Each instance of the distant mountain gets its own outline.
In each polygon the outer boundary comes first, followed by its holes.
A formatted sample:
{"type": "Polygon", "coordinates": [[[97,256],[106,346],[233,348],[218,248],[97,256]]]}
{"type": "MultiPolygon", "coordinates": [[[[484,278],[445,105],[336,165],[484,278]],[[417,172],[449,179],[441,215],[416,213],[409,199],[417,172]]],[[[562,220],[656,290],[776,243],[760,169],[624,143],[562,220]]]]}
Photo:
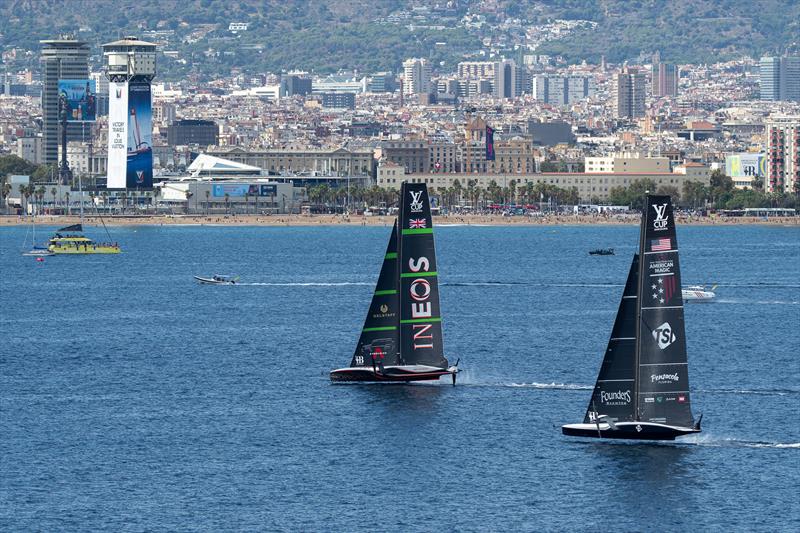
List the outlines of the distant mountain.
{"type": "MultiPolygon", "coordinates": [[[[619,61],[659,50],[666,61],[702,62],[797,47],[800,42],[800,2],[777,0],[679,0],[570,0],[552,1],[497,0],[483,2],[476,0],[5,0],[0,3],[0,47],[4,52],[13,47],[37,51],[40,41],[67,31],[95,45],[95,63],[100,65],[99,44],[130,34],[156,42],[169,54],[160,58],[160,78],[208,78],[239,71],[248,74],[295,69],[330,72],[342,69],[358,69],[363,72],[383,70],[398,71],[404,58],[424,56],[447,72],[463,57],[483,57],[485,39],[505,53],[518,53],[525,40],[524,34],[558,19],[593,21],[597,26],[579,28],[555,40],[547,40],[536,49],[538,53],[561,54],[571,61],[597,61],[602,53],[611,61],[619,61]],[[465,15],[475,16],[480,24],[465,24],[465,15]],[[236,30],[230,23],[247,23],[247,30],[236,30]]],[[[36,56],[17,55],[7,59],[15,66],[26,61],[35,68],[36,56]]]]}
{"type": "Polygon", "coordinates": [[[609,61],[618,62],[635,57],[641,53],[660,51],[662,58],[669,61],[693,63],[717,61],[749,55],[754,56],[789,49],[796,51],[800,49],[800,2],[793,0],[554,0],[539,2],[518,2],[514,0],[504,0],[502,7],[505,11],[532,20],[541,21],[546,18],[584,19],[597,22],[597,27],[591,30],[580,30],[561,40],[545,43],[541,48],[540,53],[560,54],[570,61],[587,60],[597,62],[603,53],[609,61]]]}

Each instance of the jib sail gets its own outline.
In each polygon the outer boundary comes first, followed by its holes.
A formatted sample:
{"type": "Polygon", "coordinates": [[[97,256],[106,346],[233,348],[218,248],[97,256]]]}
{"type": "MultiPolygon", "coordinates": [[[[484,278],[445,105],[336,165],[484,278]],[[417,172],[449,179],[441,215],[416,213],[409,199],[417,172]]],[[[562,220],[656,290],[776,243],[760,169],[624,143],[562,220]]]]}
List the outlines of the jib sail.
{"type": "Polygon", "coordinates": [[[395,222],[386,251],[380,273],[361,334],[350,365],[352,367],[391,365],[399,365],[399,320],[400,316],[398,286],[398,250],[397,223],[395,222]]]}
{"type": "Polygon", "coordinates": [[[637,295],[639,260],[639,255],[634,255],[607,348],[593,393],[583,423],[595,423],[598,415],[605,415],[612,419],[620,421],[629,421],[634,419],[635,407],[634,395],[635,391],[635,366],[637,295]]]}

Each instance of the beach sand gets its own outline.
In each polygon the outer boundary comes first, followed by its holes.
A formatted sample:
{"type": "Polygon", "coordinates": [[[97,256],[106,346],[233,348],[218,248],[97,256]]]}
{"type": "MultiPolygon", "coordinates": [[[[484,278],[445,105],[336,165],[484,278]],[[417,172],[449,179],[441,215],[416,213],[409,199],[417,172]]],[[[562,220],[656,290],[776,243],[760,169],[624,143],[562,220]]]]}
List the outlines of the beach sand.
{"type": "MultiPolygon", "coordinates": [[[[89,216],[84,217],[84,224],[94,226],[104,223],[109,226],[154,225],[215,225],[248,226],[316,226],[339,225],[387,226],[394,222],[394,216],[328,215],[213,215],[209,216],[197,215],[166,215],[116,216],[105,217],[89,216]]],[[[539,217],[487,215],[450,215],[434,217],[434,225],[482,225],[505,226],[540,225],[599,225],[640,224],[639,215],[596,216],[586,215],[572,216],[562,215],[558,216],[552,215],[539,217]]],[[[775,217],[771,218],[739,217],[711,217],[679,217],[677,223],[684,225],[739,225],[744,224],[789,225],[800,226],[800,217],[775,217]]],[[[40,225],[63,226],[80,223],[78,216],[55,216],[41,215],[36,217],[36,223],[40,225]]],[[[24,225],[30,223],[30,219],[22,216],[0,216],[0,226],[24,225]]]]}

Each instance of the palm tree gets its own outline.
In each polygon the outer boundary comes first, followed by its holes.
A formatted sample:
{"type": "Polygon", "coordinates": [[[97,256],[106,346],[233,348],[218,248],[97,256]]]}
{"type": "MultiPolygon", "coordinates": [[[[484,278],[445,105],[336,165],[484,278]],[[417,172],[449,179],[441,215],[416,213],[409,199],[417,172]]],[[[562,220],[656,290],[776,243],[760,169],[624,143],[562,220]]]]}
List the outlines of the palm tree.
{"type": "Polygon", "coordinates": [[[50,190],[51,195],[53,199],[53,206],[55,207],[57,204],[56,200],[57,188],[53,187],[50,190]]]}
{"type": "Polygon", "coordinates": [[[206,203],[206,216],[208,216],[209,212],[209,205],[210,191],[208,190],[205,191],[206,203]]]}
{"type": "Polygon", "coordinates": [[[4,179],[1,190],[2,192],[2,199],[4,200],[3,204],[7,207],[7,199],[12,189],[12,185],[4,178],[4,179]]]}
{"type": "Polygon", "coordinates": [[[66,207],[66,211],[68,216],[71,214],[70,197],[70,193],[68,190],[65,194],[66,207]]]}
{"type": "Polygon", "coordinates": [[[230,194],[225,192],[224,199],[226,207],[226,214],[230,214],[229,208],[230,206],[230,194]]]}
{"type": "Polygon", "coordinates": [[[189,215],[188,214],[189,212],[189,208],[190,200],[193,195],[191,191],[187,189],[185,192],[186,202],[185,214],[189,215]]]}
{"type": "Polygon", "coordinates": [[[154,213],[157,213],[157,209],[158,199],[162,192],[160,187],[154,187],[152,193],[152,203],[154,211],[154,213]]]}

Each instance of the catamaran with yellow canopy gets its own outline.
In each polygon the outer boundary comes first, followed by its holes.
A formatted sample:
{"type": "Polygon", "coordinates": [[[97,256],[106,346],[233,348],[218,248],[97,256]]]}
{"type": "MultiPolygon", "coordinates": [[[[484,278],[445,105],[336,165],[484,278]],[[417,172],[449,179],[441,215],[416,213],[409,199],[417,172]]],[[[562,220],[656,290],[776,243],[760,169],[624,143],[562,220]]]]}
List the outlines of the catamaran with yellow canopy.
{"type": "Polygon", "coordinates": [[[56,254],[117,254],[121,251],[119,245],[115,242],[99,243],[83,235],[83,231],[82,224],[75,224],[57,230],[54,237],[49,240],[48,250],[56,254]]]}

